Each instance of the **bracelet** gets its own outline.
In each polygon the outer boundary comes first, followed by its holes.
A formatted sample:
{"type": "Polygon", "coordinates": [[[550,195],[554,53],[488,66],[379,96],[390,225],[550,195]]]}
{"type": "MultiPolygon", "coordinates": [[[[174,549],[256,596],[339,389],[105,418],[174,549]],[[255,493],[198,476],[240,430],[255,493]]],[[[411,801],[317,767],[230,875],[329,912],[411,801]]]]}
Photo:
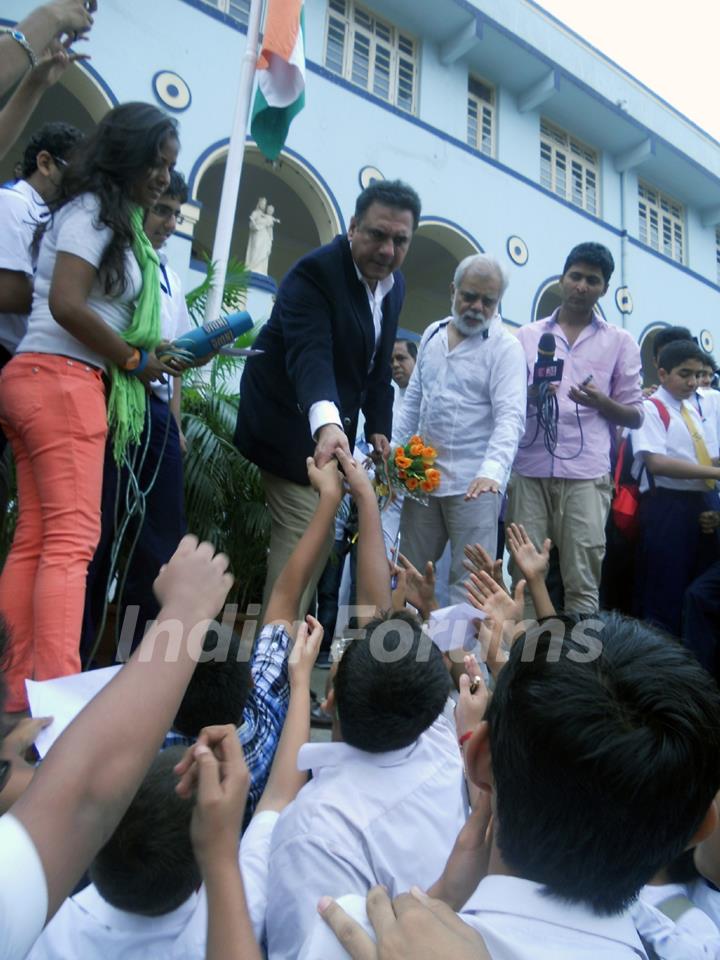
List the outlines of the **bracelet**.
{"type": "Polygon", "coordinates": [[[147,365],[149,356],[148,351],[141,348],[135,348],[139,350],[139,360],[136,366],[131,369],[125,371],[131,376],[136,376],[144,371],[144,370],[147,365]]]}
{"type": "Polygon", "coordinates": [[[466,732],[459,738],[458,742],[461,750],[464,744],[464,743],[468,741],[473,735],[475,731],[471,730],[466,732]]]}
{"type": "Polygon", "coordinates": [[[28,57],[31,69],[33,69],[37,66],[38,60],[37,56],[30,45],[24,34],[19,30],[10,28],[6,28],[0,32],[6,33],[21,46],[28,57]]]}

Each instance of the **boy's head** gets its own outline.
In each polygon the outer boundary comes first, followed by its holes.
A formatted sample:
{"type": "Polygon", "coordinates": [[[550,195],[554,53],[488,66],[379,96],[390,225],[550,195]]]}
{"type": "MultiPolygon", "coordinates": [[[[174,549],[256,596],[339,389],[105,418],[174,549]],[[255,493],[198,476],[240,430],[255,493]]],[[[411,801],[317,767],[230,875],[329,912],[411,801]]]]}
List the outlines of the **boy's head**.
{"type": "Polygon", "coordinates": [[[609,249],[603,245],[595,242],[584,242],[575,246],[567,256],[563,269],[563,278],[575,265],[582,264],[598,268],[603,278],[606,290],[615,268],[614,259],[609,249]]]}
{"type": "Polygon", "coordinates": [[[162,247],[184,221],[181,211],[182,204],[188,200],[188,186],[183,176],[177,169],[170,172],[170,184],[155,206],[148,210],[145,216],[144,229],[153,246],[156,250],[162,247]]]}
{"type": "Polygon", "coordinates": [[[705,354],[693,340],[677,340],[669,343],[661,349],[658,359],[658,374],[661,384],[675,400],[684,400],[692,396],[699,384],[699,380],[705,361],[705,354]]]}
{"type": "Polygon", "coordinates": [[[202,878],[193,853],[190,836],[192,804],[178,796],[175,790],[177,779],[172,770],[183,756],[184,748],[172,747],[158,754],[130,806],[111,837],[96,857],[89,869],[90,878],[103,898],[115,908],[144,916],[160,916],[178,908],[199,886],[202,878]]]}
{"type": "Polygon", "coordinates": [[[436,720],[445,705],[450,687],[449,675],[440,652],[424,632],[418,619],[409,613],[393,612],[368,622],[364,637],[353,640],[343,653],[334,682],[334,703],[343,740],[351,746],[372,753],[401,749],[410,745],[436,720]]]}
{"type": "Polygon", "coordinates": [[[596,620],[554,620],[517,640],[500,675],[484,722],[466,748],[466,760],[474,782],[494,788],[498,845],[508,868],[520,877],[545,885],[547,892],[570,902],[584,904],[600,914],[613,914],[625,908],[649,879],[715,826],[713,798],[720,785],[720,693],[713,680],[683,647],[644,624],[613,613],[596,620]]]}
{"type": "Polygon", "coordinates": [[[244,644],[238,635],[227,627],[216,624],[209,628],[203,644],[203,653],[197,665],[177,713],[173,726],[176,731],[188,737],[197,737],[205,726],[230,724],[239,725],[252,685],[249,645],[244,644]]]}
{"type": "Polygon", "coordinates": [[[699,386],[703,388],[710,388],[717,369],[717,364],[713,356],[709,353],[705,353],[704,356],[703,366],[699,378],[699,386]]]}
{"type": "Polygon", "coordinates": [[[72,153],[84,139],[84,134],[75,127],[63,122],[54,121],[45,124],[32,136],[24,152],[22,172],[23,178],[29,181],[46,202],[53,200],[57,194],[63,174],[72,153]]]}
{"type": "Polygon", "coordinates": [[[683,326],[669,326],[659,330],[653,335],[652,344],[653,358],[657,368],[659,355],[663,348],[672,342],[680,340],[690,341],[694,342],[692,334],[690,330],[683,326]]]}

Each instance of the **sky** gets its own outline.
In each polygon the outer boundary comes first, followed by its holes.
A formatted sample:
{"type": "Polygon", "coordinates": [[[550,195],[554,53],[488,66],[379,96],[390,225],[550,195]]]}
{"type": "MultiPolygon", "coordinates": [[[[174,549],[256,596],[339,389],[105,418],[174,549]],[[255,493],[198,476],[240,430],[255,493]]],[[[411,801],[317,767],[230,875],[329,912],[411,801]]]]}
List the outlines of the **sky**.
{"type": "Polygon", "coordinates": [[[539,5],[564,23],[718,140],[720,140],[720,93],[718,81],[718,41],[720,34],[720,0],[625,0],[604,0],[600,3],[589,0],[536,0],[539,5]]]}

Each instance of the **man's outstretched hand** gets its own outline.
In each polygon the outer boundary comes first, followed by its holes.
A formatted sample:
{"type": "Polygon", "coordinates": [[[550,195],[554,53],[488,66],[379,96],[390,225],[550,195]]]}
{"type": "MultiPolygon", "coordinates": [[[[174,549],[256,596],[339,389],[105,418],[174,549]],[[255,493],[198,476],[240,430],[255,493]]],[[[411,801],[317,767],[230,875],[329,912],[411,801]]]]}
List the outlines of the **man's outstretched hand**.
{"type": "Polygon", "coordinates": [[[340,427],[334,424],[326,424],[319,429],[313,458],[317,467],[321,468],[336,456],[337,451],[342,450],[349,458],[351,455],[346,434],[340,427]]]}

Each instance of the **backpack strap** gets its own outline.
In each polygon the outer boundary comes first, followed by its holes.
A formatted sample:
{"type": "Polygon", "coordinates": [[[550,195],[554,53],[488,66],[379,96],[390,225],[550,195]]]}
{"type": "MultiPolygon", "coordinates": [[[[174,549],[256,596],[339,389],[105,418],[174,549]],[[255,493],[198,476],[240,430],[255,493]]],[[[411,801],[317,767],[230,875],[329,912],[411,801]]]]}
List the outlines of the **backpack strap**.
{"type": "Polygon", "coordinates": [[[667,433],[670,422],[670,415],[667,408],[660,400],[653,396],[648,398],[651,403],[655,406],[667,433]]]}

